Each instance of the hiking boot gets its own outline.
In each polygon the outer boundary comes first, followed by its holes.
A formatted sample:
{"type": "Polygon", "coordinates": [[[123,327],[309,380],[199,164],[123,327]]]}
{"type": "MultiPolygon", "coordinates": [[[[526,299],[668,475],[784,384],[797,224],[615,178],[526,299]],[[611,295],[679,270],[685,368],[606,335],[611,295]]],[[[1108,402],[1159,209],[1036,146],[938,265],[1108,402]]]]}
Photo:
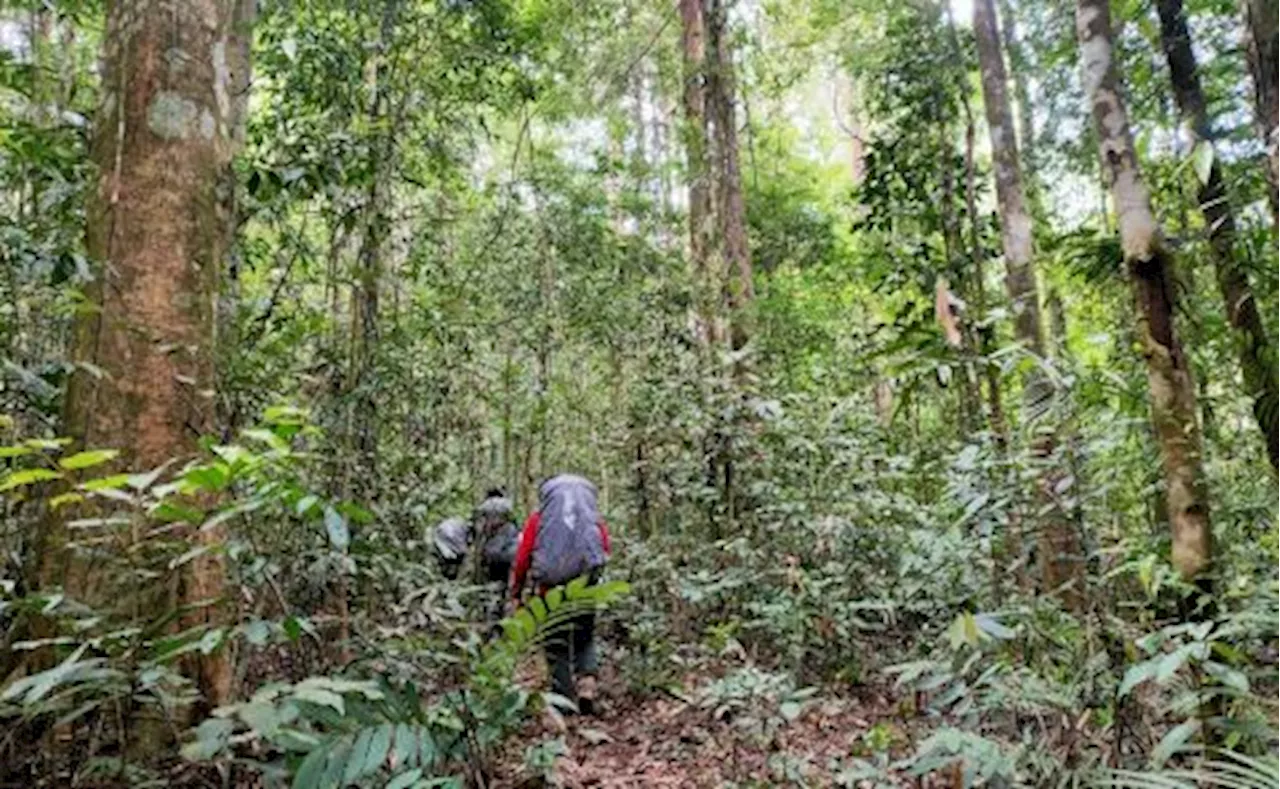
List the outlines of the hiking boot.
{"type": "Polygon", "coordinates": [[[581,714],[588,716],[594,715],[596,711],[596,704],[597,682],[595,676],[584,676],[579,679],[577,683],[578,707],[581,714]]]}

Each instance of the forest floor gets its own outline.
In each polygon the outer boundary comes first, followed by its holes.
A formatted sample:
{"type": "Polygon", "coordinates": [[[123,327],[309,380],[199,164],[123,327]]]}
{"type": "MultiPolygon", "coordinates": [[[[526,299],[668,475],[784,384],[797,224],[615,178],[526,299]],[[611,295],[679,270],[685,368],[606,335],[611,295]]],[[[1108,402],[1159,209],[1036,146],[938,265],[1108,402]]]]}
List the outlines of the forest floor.
{"type": "MultiPolygon", "coordinates": [[[[592,717],[561,717],[548,714],[528,724],[504,751],[495,788],[509,789],[550,786],[568,789],[642,787],[671,787],[862,786],[859,780],[837,783],[837,777],[857,754],[867,754],[870,742],[883,742],[893,757],[904,755],[932,728],[929,721],[904,712],[888,688],[860,688],[857,693],[826,692],[811,699],[792,721],[746,709],[727,714],[724,706],[700,702],[700,691],[715,675],[687,676],[679,694],[657,693],[641,697],[628,692],[619,676],[607,667],[601,677],[599,712],[592,717]],[[548,777],[534,776],[524,762],[526,749],[558,739],[563,747],[548,777]]],[[[938,775],[923,779],[897,774],[888,780],[905,787],[951,786],[938,775]]],[[[535,689],[546,671],[530,670],[521,673],[529,689],[535,689]]]]}

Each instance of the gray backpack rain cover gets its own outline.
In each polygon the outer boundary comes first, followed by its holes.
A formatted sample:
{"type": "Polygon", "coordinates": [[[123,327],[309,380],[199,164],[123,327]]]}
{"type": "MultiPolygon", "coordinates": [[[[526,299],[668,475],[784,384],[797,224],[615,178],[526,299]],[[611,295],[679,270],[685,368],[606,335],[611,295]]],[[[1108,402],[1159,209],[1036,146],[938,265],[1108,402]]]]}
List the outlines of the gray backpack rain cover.
{"type": "Polygon", "coordinates": [[[462,518],[450,518],[443,521],[435,527],[434,542],[437,551],[442,558],[447,561],[458,561],[467,555],[470,538],[470,525],[462,518]]]}
{"type": "Polygon", "coordinates": [[[538,583],[551,586],[565,583],[604,565],[606,560],[602,537],[598,526],[597,493],[594,485],[582,477],[564,474],[546,481],[540,488],[540,519],[532,557],[532,577],[538,583]]]}

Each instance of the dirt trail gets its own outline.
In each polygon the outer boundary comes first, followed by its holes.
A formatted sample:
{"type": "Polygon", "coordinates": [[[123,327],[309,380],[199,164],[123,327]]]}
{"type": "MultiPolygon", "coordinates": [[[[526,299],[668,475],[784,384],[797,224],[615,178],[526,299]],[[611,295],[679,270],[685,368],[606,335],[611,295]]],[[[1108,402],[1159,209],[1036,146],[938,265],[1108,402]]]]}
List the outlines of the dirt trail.
{"type": "MultiPolygon", "coordinates": [[[[606,676],[602,684],[602,712],[593,718],[567,718],[561,723],[548,716],[530,725],[505,754],[498,788],[546,786],[523,767],[524,749],[558,737],[563,739],[565,752],[556,762],[552,785],[568,789],[642,787],[707,787],[836,786],[834,762],[847,763],[851,755],[865,748],[864,735],[879,723],[878,732],[892,739],[898,750],[909,745],[913,723],[903,721],[888,698],[871,692],[857,697],[816,697],[794,721],[776,720],[771,728],[763,729],[749,711],[727,716],[697,702],[695,679],[686,682],[688,700],[665,695],[637,699],[620,692],[618,678],[606,676]]],[[[927,780],[923,785],[904,778],[901,786],[931,786],[927,780]]]]}

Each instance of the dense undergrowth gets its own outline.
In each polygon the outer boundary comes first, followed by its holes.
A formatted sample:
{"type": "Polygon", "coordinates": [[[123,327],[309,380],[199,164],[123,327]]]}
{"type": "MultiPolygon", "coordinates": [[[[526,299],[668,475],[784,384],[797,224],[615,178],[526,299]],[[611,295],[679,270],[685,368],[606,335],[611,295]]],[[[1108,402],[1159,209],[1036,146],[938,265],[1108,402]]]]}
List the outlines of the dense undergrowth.
{"type": "Polygon", "coordinates": [[[1095,21],[1105,8],[1136,161],[1167,250],[1136,261],[1108,202],[1071,4],[1045,2],[406,0],[205,3],[75,0],[17,0],[0,9],[0,787],[748,787],[1275,786],[1278,626],[1275,410],[1256,372],[1274,361],[1277,307],[1274,153],[1266,147],[1265,32],[1252,23],[1265,2],[1075,3],[1095,21]],[[493,628],[492,590],[440,577],[429,529],[472,510],[481,491],[503,485],[525,515],[543,478],[569,470],[592,478],[616,543],[603,586],[529,604],[493,628]],[[582,719],[544,689],[538,642],[582,605],[603,608],[603,716],[582,719]],[[1029,293],[1015,293],[995,147],[1012,135],[1030,232],[1029,293]],[[1162,338],[1179,338],[1180,429],[1153,405],[1151,315],[1162,338]],[[1205,123],[1178,116],[1187,83],[1164,55],[1170,12],[1188,25],[1205,123]],[[1174,567],[1175,533],[1188,519],[1207,524],[1206,572],[1188,582],[1174,567]],[[1003,77],[993,79],[968,9],[998,14],[1003,77]],[[988,86],[1004,84],[1017,134],[987,128],[988,86]],[[1159,300],[1134,301],[1134,280],[1160,281],[1159,300]],[[1235,324],[1242,304],[1258,307],[1250,336],[1235,324]],[[1248,299],[1223,298],[1233,275],[1248,299]]]}
{"type": "MultiPolygon", "coordinates": [[[[894,785],[912,775],[948,774],[960,764],[969,784],[1105,784],[1110,766],[1214,769],[1185,749],[1208,741],[1248,757],[1275,749],[1275,584],[1257,550],[1225,554],[1213,613],[1194,608],[1205,599],[1177,580],[1149,543],[1116,541],[1095,548],[1085,611],[1067,612],[1053,597],[1022,594],[1014,573],[994,562],[988,522],[1001,517],[998,499],[972,501],[957,493],[986,478],[982,446],[970,445],[925,467],[902,457],[861,454],[849,497],[790,498],[761,488],[755,534],[710,541],[695,535],[622,536],[600,603],[611,602],[604,629],[614,695],[633,700],[670,696],[736,721],[723,735],[769,752],[772,734],[830,698],[888,698],[892,717],[862,732],[840,765],[791,765],[796,785],[823,784],[837,775],[894,785]],[[939,501],[892,489],[931,470],[948,494],[939,501]],[[914,748],[905,750],[896,726],[915,726],[914,748]]],[[[44,509],[46,518],[100,500],[127,505],[110,517],[71,520],[99,577],[119,584],[110,609],[89,609],[69,595],[6,581],[5,632],[31,634],[9,645],[19,664],[0,693],[6,778],[41,785],[121,783],[197,785],[262,778],[300,786],[490,784],[528,717],[551,702],[515,670],[566,602],[519,612],[496,642],[482,628],[485,589],[441,582],[422,537],[379,530],[372,512],[307,492],[322,437],[296,409],[280,408],[235,444],[211,446],[206,462],[156,474],[94,476],[111,452],[62,453],[60,441],[14,442],[3,451],[23,465],[4,480],[13,507],[44,509]],[[232,539],[220,548],[237,583],[235,599],[208,602],[227,617],[218,624],[182,628],[182,613],[136,597],[142,579],[178,575],[202,550],[190,550],[186,530],[232,525],[232,539]],[[187,657],[217,652],[233,654],[243,701],[192,717],[195,690],[180,670],[187,657]],[[333,590],[348,590],[344,615],[333,590]]],[[[554,776],[555,752],[531,748],[527,774],[554,776]]],[[[761,436],[785,452],[795,426],[779,418],[761,436]]]]}

